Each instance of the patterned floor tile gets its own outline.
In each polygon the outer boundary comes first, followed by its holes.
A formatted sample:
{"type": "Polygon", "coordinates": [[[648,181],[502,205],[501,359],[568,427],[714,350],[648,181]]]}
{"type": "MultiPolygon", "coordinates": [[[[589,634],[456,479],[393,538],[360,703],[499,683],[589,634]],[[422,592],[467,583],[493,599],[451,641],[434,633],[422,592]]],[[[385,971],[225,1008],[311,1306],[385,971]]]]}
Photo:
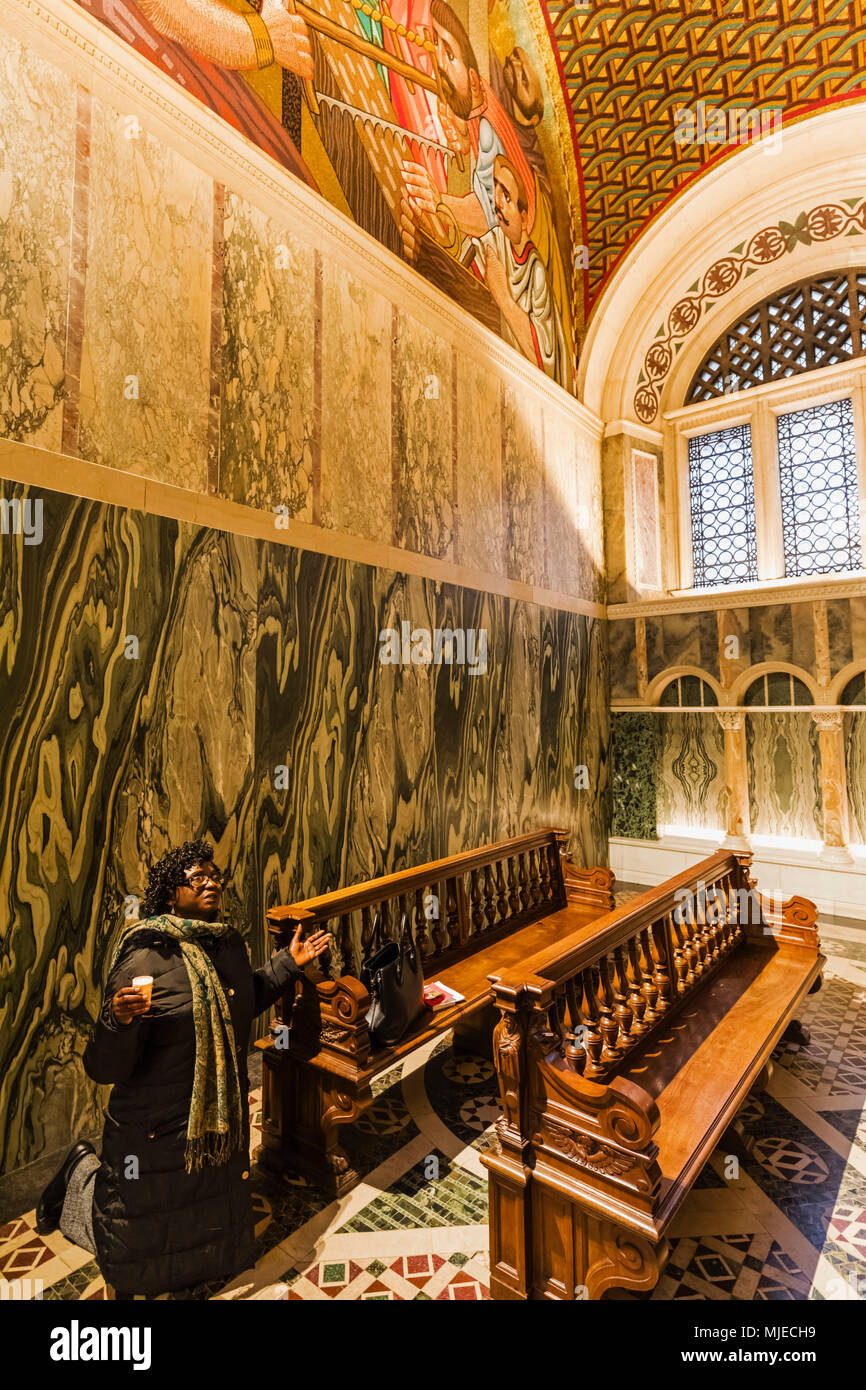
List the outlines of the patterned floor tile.
{"type": "Polygon", "coordinates": [[[450,1162],[443,1153],[436,1151],[412,1167],[388,1189],[339,1229],[341,1233],[366,1231],[476,1225],[487,1221],[487,1185],[466,1169],[450,1162]]]}

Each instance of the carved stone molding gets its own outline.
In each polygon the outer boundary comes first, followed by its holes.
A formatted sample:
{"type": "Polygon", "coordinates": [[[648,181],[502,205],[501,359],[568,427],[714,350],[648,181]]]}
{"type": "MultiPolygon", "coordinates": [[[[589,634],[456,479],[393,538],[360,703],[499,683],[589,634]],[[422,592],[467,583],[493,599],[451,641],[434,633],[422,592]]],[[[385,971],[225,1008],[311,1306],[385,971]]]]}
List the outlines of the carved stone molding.
{"type": "Polygon", "coordinates": [[[725,593],[703,594],[698,590],[663,599],[608,605],[607,615],[610,620],[658,616],[681,613],[799,603],[838,598],[866,596],[866,578],[861,576],[840,580],[832,578],[803,584],[780,583],[773,588],[735,589],[725,593]]]}
{"type": "Polygon", "coordinates": [[[741,709],[715,709],[714,712],[719,723],[726,732],[733,732],[741,730],[744,726],[745,716],[745,711],[741,709]]]}
{"type": "Polygon", "coordinates": [[[813,711],[810,717],[821,732],[841,732],[843,727],[843,710],[831,710],[813,711]]]}

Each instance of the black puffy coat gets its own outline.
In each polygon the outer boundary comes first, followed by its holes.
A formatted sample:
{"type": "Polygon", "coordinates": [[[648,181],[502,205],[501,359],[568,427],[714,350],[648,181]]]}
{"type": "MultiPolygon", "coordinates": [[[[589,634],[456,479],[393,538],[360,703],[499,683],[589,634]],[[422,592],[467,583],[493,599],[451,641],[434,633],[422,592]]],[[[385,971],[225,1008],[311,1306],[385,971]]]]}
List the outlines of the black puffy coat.
{"type": "Polygon", "coordinates": [[[200,1282],[233,1277],[254,1262],[253,1216],[249,1188],[249,1131],[247,1057],[252,1019],[278,999],[298,969],[287,948],[275,954],[263,968],[253,971],[242,936],[238,932],[199,938],[220,976],[230,1009],[236,1045],[244,1124],[244,1146],[227,1164],[185,1173],[184,1154],[194,1072],[195,1038],[189,980],[178,943],[155,930],[149,938],[140,933],[124,948],[107,983],[102,1009],[84,1058],[85,1071],[97,1083],[113,1083],[103,1130],[102,1161],[94,1185],[94,1232],[100,1269],[106,1282],[127,1293],[149,1294],[174,1291],[200,1282]],[[154,980],[150,1012],[128,1025],[116,1025],[108,1012],[114,994],[138,975],[151,975],[154,980]]]}

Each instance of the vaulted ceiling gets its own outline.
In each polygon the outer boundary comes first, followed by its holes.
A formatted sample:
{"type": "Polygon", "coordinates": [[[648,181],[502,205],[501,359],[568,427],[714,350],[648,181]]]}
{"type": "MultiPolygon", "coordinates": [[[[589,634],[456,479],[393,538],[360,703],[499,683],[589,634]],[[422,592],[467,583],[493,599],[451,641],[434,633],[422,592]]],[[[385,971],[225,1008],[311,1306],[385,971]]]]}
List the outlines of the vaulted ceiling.
{"type": "Polygon", "coordinates": [[[678,146],[675,137],[678,111],[687,107],[697,116],[697,103],[721,110],[780,111],[784,125],[831,103],[866,98],[866,0],[649,0],[643,3],[608,4],[590,0],[579,6],[562,0],[542,0],[572,121],[583,191],[583,235],[589,252],[588,299],[593,302],[618,259],[661,207],[712,163],[731,155],[731,148],[705,142],[678,146]]]}

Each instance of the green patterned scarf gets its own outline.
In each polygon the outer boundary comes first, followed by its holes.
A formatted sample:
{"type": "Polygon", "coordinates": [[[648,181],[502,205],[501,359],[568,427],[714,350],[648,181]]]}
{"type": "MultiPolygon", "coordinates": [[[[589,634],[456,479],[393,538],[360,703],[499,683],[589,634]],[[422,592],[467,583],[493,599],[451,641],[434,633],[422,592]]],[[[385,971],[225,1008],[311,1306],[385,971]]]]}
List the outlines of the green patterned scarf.
{"type": "Polygon", "coordinates": [[[197,939],[203,936],[223,937],[233,930],[227,923],[186,919],[167,913],[143,921],[126,932],[118,946],[112,966],[131,937],[140,933],[157,931],[178,942],[190,983],[195,1033],[195,1063],[185,1156],[186,1171],[225,1164],[241,1146],[243,1138],[243,1108],[237,1064],[234,1033],[228,1004],[216,969],[197,939]]]}

